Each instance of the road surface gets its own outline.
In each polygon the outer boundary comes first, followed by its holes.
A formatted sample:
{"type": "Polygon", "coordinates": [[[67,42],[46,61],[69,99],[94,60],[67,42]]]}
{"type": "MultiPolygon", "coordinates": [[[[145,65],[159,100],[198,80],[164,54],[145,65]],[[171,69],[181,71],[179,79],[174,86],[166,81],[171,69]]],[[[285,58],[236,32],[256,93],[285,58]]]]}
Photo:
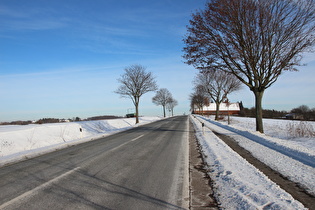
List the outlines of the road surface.
{"type": "Polygon", "coordinates": [[[189,204],[188,167],[188,116],[180,116],[167,119],[142,126],[100,139],[61,150],[5,167],[0,168],[0,209],[187,209],[189,204]]]}

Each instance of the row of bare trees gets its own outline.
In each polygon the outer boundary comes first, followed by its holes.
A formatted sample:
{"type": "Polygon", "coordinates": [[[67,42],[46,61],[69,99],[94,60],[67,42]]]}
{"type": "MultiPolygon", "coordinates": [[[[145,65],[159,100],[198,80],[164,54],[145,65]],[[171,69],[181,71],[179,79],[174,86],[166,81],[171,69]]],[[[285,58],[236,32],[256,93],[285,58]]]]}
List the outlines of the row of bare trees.
{"type": "Polygon", "coordinates": [[[174,113],[173,111],[175,106],[179,104],[178,103],[177,100],[174,99],[172,95],[169,91],[169,90],[165,88],[161,88],[161,89],[157,91],[156,95],[152,98],[152,102],[157,105],[161,105],[163,108],[163,114],[165,118],[166,116],[166,109],[167,109],[172,113],[172,117],[174,113]]]}
{"type": "Polygon", "coordinates": [[[125,71],[117,81],[121,84],[115,92],[122,97],[132,98],[131,99],[135,107],[136,112],[135,114],[136,120],[136,124],[139,123],[139,107],[140,97],[144,94],[153,91],[157,91],[156,96],[152,100],[154,104],[163,106],[164,113],[164,117],[166,116],[165,111],[165,107],[172,111],[172,116],[174,107],[178,104],[176,101],[168,90],[164,88],[158,90],[158,86],[154,77],[151,72],[146,72],[146,67],[139,65],[132,65],[125,68],[125,71]]]}
{"type": "Polygon", "coordinates": [[[240,89],[242,84],[240,81],[231,74],[221,71],[216,71],[204,70],[198,73],[193,82],[194,84],[194,93],[190,95],[191,104],[192,110],[196,105],[199,110],[204,106],[209,105],[209,99],[216,104],[216,111],[215,120],[218,120],[219,116],[219,105],[224,101],[228,101],[228,94],[229,94],[240,89]]]}
{"type": "Polygon", "coordinates": [[[199,11],[192,15],[187,35],[184,39],[185,44],[184,48],[186,63],[193,66],[201,71],[220,72],[225,72],[233,76],[252,91],[255,96],[256,124],[256,130],[263,133],[262,112],[262,98],[265,90],[275,83],[280,75],[286,71],[297,71],[296,66],[300,65],[301,58],[303,53],[311,50],[315,43],[315,0],[209,0],[206,5],[205,9],[199,11]]]}

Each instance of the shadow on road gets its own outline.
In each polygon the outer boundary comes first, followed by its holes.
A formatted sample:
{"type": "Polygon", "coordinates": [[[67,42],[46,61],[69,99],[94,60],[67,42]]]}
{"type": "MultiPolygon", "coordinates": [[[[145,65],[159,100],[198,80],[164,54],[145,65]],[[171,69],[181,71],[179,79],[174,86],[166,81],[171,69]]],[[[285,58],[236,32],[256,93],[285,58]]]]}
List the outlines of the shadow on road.
{"type": "Polygon", "coordinates": [[[72,175],[70,175],[74,177],[68,177],[69,180],[66,185],[54,184],[49,190],[49,194],[53,193],[54,195],[59,197],[60,200],[67,200],[67,202],[74,206],[95,209],[113,209],[113,205],[115,209],[145,209],[148,207],[156,209],[185,209],[179,206],[178,206],[157,198],[142,193],[124,186],[116,184],[106,180],[97,177],[97,175],[89,174],[89,172],[83,169],[79,169],[72,175]],[[129,204],[135,204],[127,207],[125,201],[130,201],[129,204]],[[119,200],[110,200],[111,197],[119,198],[119,200]],[[89,194],[89,192],[93,192],[96,196],[89,194]],[[81,188],[83,190],[78,191],[77,188],[81,188]]]}

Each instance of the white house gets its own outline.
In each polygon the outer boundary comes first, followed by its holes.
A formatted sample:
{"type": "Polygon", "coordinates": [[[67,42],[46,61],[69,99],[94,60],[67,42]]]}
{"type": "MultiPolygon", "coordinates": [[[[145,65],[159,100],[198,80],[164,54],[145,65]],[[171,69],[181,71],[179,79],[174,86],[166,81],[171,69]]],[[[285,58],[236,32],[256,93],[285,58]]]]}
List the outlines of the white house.
{"type": "MultiPolygon", "coordinates": [[[[241,107],[240,103],[221,103],[219,106],[219,114],[222,115],[239,115],[240,111],[241,111],[241,107]]],[[[216,113],[216,104],[214,103],[210,103],[209,106],[204,106],[202,110],[199,110],[199,109],[195,104],[193,112],[195,114],[211,115],[215,115],[216,113]]]]}

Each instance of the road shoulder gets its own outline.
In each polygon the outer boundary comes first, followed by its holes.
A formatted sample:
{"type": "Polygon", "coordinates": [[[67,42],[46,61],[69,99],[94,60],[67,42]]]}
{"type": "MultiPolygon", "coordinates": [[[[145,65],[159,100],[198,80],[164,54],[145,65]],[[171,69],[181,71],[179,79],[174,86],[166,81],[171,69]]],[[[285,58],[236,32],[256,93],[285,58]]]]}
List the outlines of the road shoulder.
{"type": "Polygon", "coordinates": [[[194,210],[211,209],[218,209],[216,201],[213,196],[213,191],[211,188],[211,183],[210,178],[207,174],[204,168],[204,162],[201,155],[200,151],[200,147],[195,136],[195,131],[190,121],[189,123],[190,130],[189,135],[189,170],[190,180],[189,178],[190,186],[190,209],[194,210]]]}

